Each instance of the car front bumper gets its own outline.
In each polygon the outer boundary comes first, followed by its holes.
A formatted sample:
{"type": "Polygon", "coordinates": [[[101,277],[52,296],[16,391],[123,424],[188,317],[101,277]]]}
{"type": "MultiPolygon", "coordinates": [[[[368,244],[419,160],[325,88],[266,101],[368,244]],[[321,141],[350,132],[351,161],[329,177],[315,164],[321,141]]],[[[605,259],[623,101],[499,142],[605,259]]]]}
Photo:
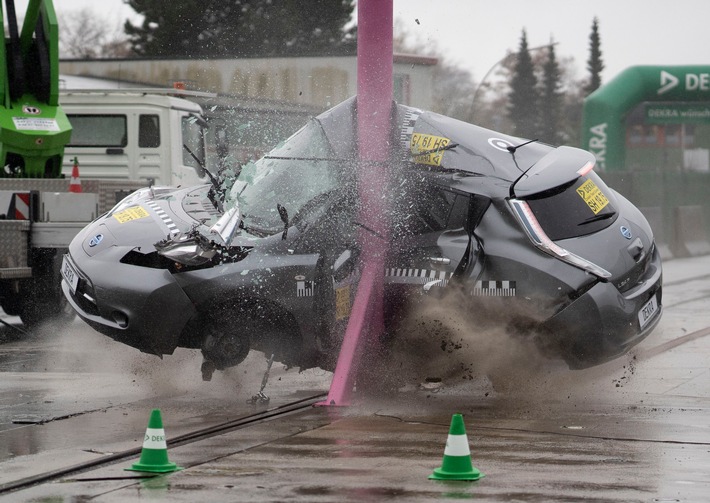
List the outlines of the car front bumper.
{"type": "Polygon", "coordinates": [[[663,309],[662,302],[662,268],[658,252],[654,250],[654,257],[645,277],[633,288],[622,293],[611,282],[598,282],[593,287],[542,324],[538,342],[542,345],[545,352],[556,352],[573,369],[580,369],[600,364],[622,355],[649,335],[660,321],[663,309]],[[639,314],[642,309],[652,307],[656,307],[652,315],[645,320],[639,314]]]}
{"type": "Polygon", "coordinates": [[[119,342],[135,347],[143,352],[157,355],[172,354],[177,346],[183,329],[196,312],[193,304],[167,270],[145,268],[122,264],[118,261],[86,260],[79,266],[70,254],[64,257],[79,275],[79,283],[74,293],[66,280],[62,280],[62,289],[69,302],[83,320],[97,331],[119,342]],[[101,286],[92,282],[90,278],[102,278],[101,286]]]}

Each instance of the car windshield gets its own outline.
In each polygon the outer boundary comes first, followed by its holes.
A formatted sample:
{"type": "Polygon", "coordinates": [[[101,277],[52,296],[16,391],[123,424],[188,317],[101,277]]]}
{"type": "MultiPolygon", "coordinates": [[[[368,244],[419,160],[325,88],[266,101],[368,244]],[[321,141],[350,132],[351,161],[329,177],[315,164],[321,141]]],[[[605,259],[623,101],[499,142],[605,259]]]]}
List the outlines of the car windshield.
{"type": "Polygon", "coordinates": [[[286,210],[290,222],[309,201],[336,188],[342,183],[346,168],[346,161],[334,159],[332,150],[318,121],[312,121],[279,146],[257,161],[244,166],[230,193],[230,197],[237,200],[242,214],[243,225],[247,230],[261,234],[272,234],[283,230],[284,222],[278,208],[280,206],[286,210]]]}

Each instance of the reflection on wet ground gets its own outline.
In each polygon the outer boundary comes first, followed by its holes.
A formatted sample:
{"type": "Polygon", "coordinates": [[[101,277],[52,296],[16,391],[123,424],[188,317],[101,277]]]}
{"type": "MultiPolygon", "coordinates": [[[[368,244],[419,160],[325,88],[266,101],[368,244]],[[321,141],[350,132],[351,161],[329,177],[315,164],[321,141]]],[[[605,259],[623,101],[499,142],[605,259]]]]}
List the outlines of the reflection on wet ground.
{"type": "MultiPolygon", "coordinates": [[[[494,355],[511,364],[503,380],[437,367],[435,357],[411,381],[394,388],[370,378],[361,382],[352,407],[330,409],[320,407],[170,450],[171,459],[186,467],[184,471],[143,481],[125,482],[124,465],[109,466],[61,484],[40,486],[11,495],[10,501],[69,501],[79,495],[104,501],[125,501],[147,497],[159,501],[229,500],[278,501],[424,501],[453,498],[487,501],[705,501],[710,488],[707,426],[710,420],[710,312],[707,308],[710,277],[667,286],[664,291],[666,309],[662,322],[652,335],[625,357],[591,369],[573,372],[557,364],[538,365],[518,364],[510,354],[494,355]],[[429,481],[427,477],[442,461],[452,413],[464,415],[473,464],[487,476],[475,483],[429,481]]],[[[198,351],[182,351],[162,359],[142,354],[99,335],[77,321],[66,332],[47,331],[28,338],[5,337],[0,345],[0,484],[30,474],[140,446],[150,408],[161,408],[168,438],[328,389],[331,374],[317,369],[304,372],[274,364],[265,392],[272,398],[269,404],[253,405],[246,402],[259,390],[267,361],[262,354],[252,353],[243,366],[216,375],[211,383],[202,382],[199,370],[201,359],[198,351]]],[[[688,262],[688,279],[709,263],[688,262]]],[[[395,376],[399,368],[390,365],[386,371],[395,376]]]]}

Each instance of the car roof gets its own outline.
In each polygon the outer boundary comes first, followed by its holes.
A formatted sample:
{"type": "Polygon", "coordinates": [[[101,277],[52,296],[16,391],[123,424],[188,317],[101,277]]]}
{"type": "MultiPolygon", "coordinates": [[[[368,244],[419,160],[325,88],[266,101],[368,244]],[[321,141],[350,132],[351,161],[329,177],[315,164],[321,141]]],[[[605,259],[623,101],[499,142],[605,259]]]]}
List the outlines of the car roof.
{"type": "MultiPolygon", "coordinates": [[[[394,120],[392,159],[403,159],[410,168],[442,173],[435,183],[444,183],[460,190],[504,197],[512,194],[511,187],[519,181],[527,194],[565,183],[589,160],[593,163],[593,156],[584,150],[568,147],[556,147],[531,139],[498,132],[433,112],[395,103],[393,114],[394,120]]],[[[357,157],[357,97],[352,97],[318,116],[315,120],[319,122],[337,158],[351,160],[357,157]]]]}

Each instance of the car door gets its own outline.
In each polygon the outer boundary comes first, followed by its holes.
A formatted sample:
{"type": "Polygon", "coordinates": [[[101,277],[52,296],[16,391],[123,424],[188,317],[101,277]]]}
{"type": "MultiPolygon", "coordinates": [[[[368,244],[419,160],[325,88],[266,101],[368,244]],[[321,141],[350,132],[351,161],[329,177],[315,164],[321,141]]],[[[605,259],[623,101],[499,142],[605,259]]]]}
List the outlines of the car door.
{"type": "Polygon", "coordinates": [[[471,204],[471,195],[438,185],[428,185],[407,191],[407,197],[397,201],[393,214],[393,237],[385,273],[386,294],[389,302],[395,305],[402,303],[407,296],[441,293],[442,289],[446,289],[454,276],[459,275],[469,266],[476,244],[469,231],[468,222],[471,204]]]}
{"type": "Polygon", "coordinates": [[[299,325],[311,327],[311,346],[325,358],[335,357],[347,326],[359,279],[357,232],[355,213],[357,206],[352,188],[345,187],[324,193],[310,201],[293,220],[294,232],[299,233],[293,243],[293,255],[308,255],[314,258],[313,265],[303,276],[307,293],[312,301],[311,308],[294,313],[299,325]]]}

